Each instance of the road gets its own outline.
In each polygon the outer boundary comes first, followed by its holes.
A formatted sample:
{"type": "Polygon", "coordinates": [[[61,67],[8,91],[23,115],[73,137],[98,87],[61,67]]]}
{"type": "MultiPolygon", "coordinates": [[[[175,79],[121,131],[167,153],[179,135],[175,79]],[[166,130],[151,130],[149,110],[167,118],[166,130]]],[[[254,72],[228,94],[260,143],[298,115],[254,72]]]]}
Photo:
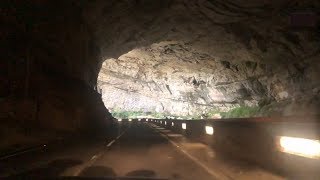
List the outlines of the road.
{"type": "Polygon", "coordinates": [[[238,164],[232,167],[224,165],[221,161],[216,160],[215,164],[211,163],[213,156],[211,151],[207,149],[203,144],[192,142],[186,142],[182,135],[176,134],[152,124],[136,122],[130,123],[121,123],[110,138],[94,138],[96,139],[77,138],[70,142],[48,147],[41,151],[36,151],[2,161],[0,165],[0,177],[9,176],[14,178],[18,178],[27,176],[32,177],[78,176],[83,177],[123,177],[128,176],[151,177],[163,179],[182,179],[189,180],[199,179],[203,180],[222,179],[246,179],[250,178],[269,179],[281,179],[276,176],[270,174],[259,170],[255,167],[250,169],[248,165],[238,164]],[[247,173],[243,169],[247,171],[247,173]]]}
{"type": "Polygon", "coordinates": [[[119,131],[113,139],[109,139],[110,142],[93,140],[92,141],[84,140],[85,142],[68,146],[57,148],[55,150],[39,153],[24,155],[28,157],[13,158],[2,164],[3,169],[1,173],[6,173],[10,172],[16,174],[10,177],[21,177],[30,176],[34,177],[43,176],[80,176],[85,177],[90,176],[94,177],[111,176],[145,176],[172,179],[214,179],[209,173],[191,160],[177,149],[165,138],[160,134],[156,130],[146,123],[134,123],[130,124],[119,126],[119,131]]]}

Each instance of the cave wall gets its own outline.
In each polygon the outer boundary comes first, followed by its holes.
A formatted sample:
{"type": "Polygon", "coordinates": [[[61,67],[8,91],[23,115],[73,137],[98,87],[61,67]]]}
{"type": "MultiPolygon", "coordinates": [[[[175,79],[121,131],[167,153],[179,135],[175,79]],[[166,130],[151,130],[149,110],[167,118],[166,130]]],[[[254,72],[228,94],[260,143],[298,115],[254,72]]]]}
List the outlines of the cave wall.
{"type": "Polygon", "coordinates": [[[319,27],[313,19],[319,20],[318,12],[319,6],[319,1],[264,1],[254,0],[250,1],[240,0],[235,1],[209,0],[190,1],[184,0],[159,0],[155,1],[141,0],[129,1],[125,0],[67,1],[59,2],[50,0],[42,1],[15,1],[4,0],[1,7],[1,19],[3,23],[1,37],[4,43],[1,64],[1,117],[21,120],[33,118],[36,123],[41,122],[44,126],[61,129],[74,129],[75,126],[70,117],[81,117],[84,123],[103,122],[109,115],[108,111],[104,108],[99,93],[95,92],[97,76],[103,61],[110,58],[118,59],[122,55],[134,49],[146,48],[155,43],[166,41],[177,42],[192,48],[196,53],[208,55],[217,62],[224,62],[225,70],[232,73],[239,64],[246,69],[245,62],[253,62],[253,66],[263,64],[270,68],[266,72],[279,72],[270,76],[266,75],[267,81],[273,82],[274,86],[265,85],[264,88],[278,88],[277,92],[286,91],[286,93],[272,95],[276,101],[280,97],[287,97],[293,99],[298,99],[296,94],[313,94],[312,98],[319,97],[319,27]],[[296,25],[290,19],[294,13],[301,10],[311,12],[312,17],[310,22],[296,25]],[[99,114],[104,117],[91,118],[99,114]]]}
{"type": "Polygon", "coordinates": [[[264,107],[262,115],[301,115],[318,113],[319,109],[319,36],[319,16],[318,12],[319,2],[315,1],[262,1],[256,0],[250,1],[238,0],[234,2],[217,0],[213,1],[175,1],[156,1],[146,6],[146,1],[118,1],[109,6],[101,2],[89,7],[95,16],[88,16],[90,26],[96,27],[95,34],[102,50],[103,59],[110,62],[105,64],[106,74],[103,81],[105,92],[105,104],[111,108],[116,107],[117,103],[121,104],[129,110],[135,110],[134,107],[149,108],[155,110],[174,112],[180,111],[184,114],[191,111],[198,112],[214,107],[225,110],[236,105],[260,106],[264,107]],[[188,60],[196,67],[199,62],[206,67],[207,73],[196,73],[202,70],[194,68],[190,74],[186,69],[192,69],[191,65],[180,73],[205,83],[199,87],[189,86],[180,78],[178,84],[165,81],[173,76],[174,70],[162,72],[161,68],[155,67],[153,63],[160,63],[164,61],[164,66],[178,66],[188,60]],[[207,100],[203,97],[207,90],[198,90],[202,87],[220,93],[223,98],[215,98],[213,94],[207,100]],[[173,95],[168,92],[166,85],[170,87],[185,87],[184,94],[173,95]],[[172,47],[163,45],[162,49],[153,48],[154,44],[160,44],[165,42],[172,42],[172,47]],[[306,13],[308,17],[296,18],[299,13],[306,13]],[[209,56],[201,62],[201,55],[209,56]],[[157,97],[161,97],[164,103],[159,103],[157,97]],[[221,104],[213,102],[219,99],[221,104]],[[135,53],[146,57],[138,57],[135,53]],[[164,77],[156,77],[162,73],[164,77]],[[112,27],[106,30],[105,26],[112,27]],[[121,93],[116,96],[116,92],[121,93]],[[213,67],[209,68],[212,63],[213,67]]]}
{"type": "Polygon", "coordinates": [[[92,32],[84,20],[82,12],[82,6],[81,2],[75,1],[65,1],[61,2],[51,1],[3,1],[1,11],[1,20],[3,23],[1,36],[4,43],[1,64],[1,108],[1,119],[7,119],[3,123],[3,128],[7,122],[28,131],[53,130],[75,132],[81,130],[87,130],[96,127],[100,127],[107,124],[111,117],[101,100],[101,95],[95,91],[96,82],[96,78],[99,71],[100,55],[99,49],[94,40],[92,32]]]}

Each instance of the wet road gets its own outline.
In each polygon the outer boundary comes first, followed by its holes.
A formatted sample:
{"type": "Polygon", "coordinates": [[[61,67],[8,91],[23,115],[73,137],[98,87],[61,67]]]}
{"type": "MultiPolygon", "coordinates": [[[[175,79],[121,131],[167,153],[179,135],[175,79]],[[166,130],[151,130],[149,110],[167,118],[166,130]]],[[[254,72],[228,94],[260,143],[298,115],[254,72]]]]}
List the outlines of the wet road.
{"type": "Polygon", "coordinates": [[[180,134],[175,133],[150,123],[135,122],[125,123],[123,122],[113,129],[113,133],[107,137],[104,137],[91,139],[76,137],[71,141],[49,146],[43,150],[29,153],[8,159],[0,162],[0,177],[9,176],[15,178],[28,177],[54,177],[58,176],[71,177],[144,177],[148,177],[164,179],[181,179],[190,180],[199,179],[203,180],[216,179],[283,179],[279,177],[253,166],[237,162],[236,164],[228,162],[225,158],[219,159],[214,151],[203,144],[189,141],[180,134]]]}
{"type": "Polygon", "coordinates": [[[91,176],[95,175],[94,167],[104,167],[109,170],[112,175],[124,176],[137,175],[146,176],[148,175],[162,178],[179,179],[213,179],[213,177],[204,170],[194,163],[170,144],[167,139],[163,137],[157,132],[145,123],[141,124],[132,124],[130,128],[128,128],[122,136],[111,145],[107,152],[97,154],[95,158],[88,169],[79,171],[79,174],[74,175],[87,176],[91,176]]]}
{"type": "MultiPolygon", "coordinates": [[[[23,157],[12,158],[6,162],[2,162],[2,176],[9,172],[16,175],[10,177],[23,177],[27,176],[36,177],[43,176],[47,177],[62,176],[100,177],[109,176],[129,176],[152,177],[168,179],[215,179],[206,170],[200,167],[177,149],[155,129],[146,123],[130,123],[120,125],[117,133],[113,138],[106,140],[85,140],[78,144],[57,148],[54,150],[47,150],[41,153],[37,152],[31,154],[27,154],[23,157]]],[[[74,140],[79,142],[80,140],[74,140]]]]}

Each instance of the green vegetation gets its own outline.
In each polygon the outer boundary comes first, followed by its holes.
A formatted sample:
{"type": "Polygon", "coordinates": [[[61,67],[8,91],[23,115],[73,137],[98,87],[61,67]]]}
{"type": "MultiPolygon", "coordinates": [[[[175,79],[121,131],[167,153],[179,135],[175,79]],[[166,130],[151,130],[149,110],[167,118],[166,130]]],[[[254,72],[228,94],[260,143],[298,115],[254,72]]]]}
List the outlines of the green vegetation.
{"type": "Polygon", "coordinates": [[[259,107],[251,107],[245,106],[241,106],[232,109],[227,112],[221,112],[220,114],[222,118],[236,118],[249,117],[253,117],[257,115],[259,113],[260,109],[259,107]]]}
{"type": "Polygon", "coordinates": [[[115,111],[111,113],[113,117],[118,118],[135,118],[135,117],[143,115],[143,112],[139,111],[115,111]]]}
{"type": "Polygon", "coordinates": [[[177,119],[179,118],[186,119],[200,119],[201,115],[187,116],[180,116],[174,115],[167,113],[152,112],[136,111],[125,111],[117,109],[111,112],[112,116],[116,118],[120,118],[124,119],[131,118],[137,118],[143,116],[147,116],[155,118],[159,118],[159,119],[163,118],[163,119],[167,117],[173,117],[177,119]]]}
{"type": "Polygon", "coordinates": [[[207,118],[211,118],[217,115],[218,113],[218,116],[221,112],[222,111],[217,108],[214,108],[210,110],[206,113],[205,117],[206,115],[207,118]]]}
{"type": "Polygon", "coordinates": [[[214,108],[208,111],[207,113],[203,114],[199,114],[191,116],[191,115],[186,116],[182,116],[172,115],[168,113],[149,112],[139,111],[133,111],[113,110],[112,112],[112,116],[116,118],[124,118],[122,119],[131,118],[137,118],[143,116],[147,116],[155,118],[159,118],[174,117],[177,119],[179,118],[186,119],[200,119],[202,115],[205,118],[211,118],[217,115],[220,115],[222,119],[223,118],[237,118],[250,117],[254,117],[264,112],[264,111],[269,112],[270,110],[265,108],[253,107],[245,106],[241,106],[232,109],[226,112],[221,112],[218,108],[214,108]]]}
{"type": "Polygon", "coordinates": [[[131,118],[136,118],[140,116],[150,116],[156,118],[164,118],[167,116],[164,114],[155,112],[151,112],[135,111],[126,111],[116,110],[111,113],[113,117],[118,118],[124,118],[122,119],[131,118]]]}

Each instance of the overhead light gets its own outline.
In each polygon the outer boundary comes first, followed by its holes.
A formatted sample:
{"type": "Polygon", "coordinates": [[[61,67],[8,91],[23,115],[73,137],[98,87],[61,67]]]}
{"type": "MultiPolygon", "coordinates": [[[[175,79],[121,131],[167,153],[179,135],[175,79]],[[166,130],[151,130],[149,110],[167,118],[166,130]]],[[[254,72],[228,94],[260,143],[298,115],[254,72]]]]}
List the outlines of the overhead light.
{"type": "Polygon", "coordinates": [[[299,138],[293,137],[281,136],[279,140],[280,142],[280,151],[287,153],[305,157],[312,158],[316,158],[316,159],[320,158],[320,141],[318,140],[311,139],[299,138]]]}
{"type": "Polygon", "coordinates": [[[213,135],[214,131],[213,127],[211,126],[205,126],[205,128],[206,134],[211,135],[213,135]]]}
{"type": "Polygon", "coordinates": [[[128,119],[129,122],[133,121],[131,120],[133,119],[128,119]]]}
{"type": "Polygon", "coordinates": [[[123,119],[118,119],[118,122],[121,122],[122,120],[123,119]]]}
{"type": "Polygon", "coordinates": [[[182,123],[182,129],[184,129],[185,131],[186,127],[186,123],[182,123]]]}
{"type": "Polygon", "coordinates": [[[173,123],[172,121],[171,126],[174,126],[174,122],[173,123]]]}

